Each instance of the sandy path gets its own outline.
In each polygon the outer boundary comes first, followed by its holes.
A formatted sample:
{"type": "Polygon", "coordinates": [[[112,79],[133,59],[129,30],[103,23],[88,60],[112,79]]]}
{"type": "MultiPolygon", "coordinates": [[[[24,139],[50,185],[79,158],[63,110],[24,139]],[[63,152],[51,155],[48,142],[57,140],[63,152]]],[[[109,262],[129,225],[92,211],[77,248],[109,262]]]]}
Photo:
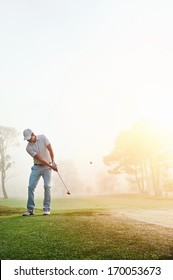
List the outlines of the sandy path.
{"type": "Polygon", "coordinates": [[[149,223],[154,224],[160,225],[166,227],[173,228],[173,208],[172,210],[168,209],[156,210],[158,209],[149,209],[151,210],[145,209],[139,209],[137,210],[121,210],[120,213],[121,215],[125,216],[138,220],[149,223]]]}

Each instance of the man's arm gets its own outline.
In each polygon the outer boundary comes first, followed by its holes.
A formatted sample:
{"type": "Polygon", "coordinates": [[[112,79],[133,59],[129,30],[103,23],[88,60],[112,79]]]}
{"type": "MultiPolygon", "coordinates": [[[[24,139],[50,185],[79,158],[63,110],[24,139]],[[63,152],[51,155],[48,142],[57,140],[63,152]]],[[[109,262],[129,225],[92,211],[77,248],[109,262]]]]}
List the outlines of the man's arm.
{"type": "Polygon", "coordinates": [[[48,150],[49,151],[52,163],[54,162],[54,154],[51,144],[48,144],[46,147],[48,150]]]}
{"type": "Polygon", "coordinates": [[[36,159],[44,165],[45,165],[51,168],[55,171],[58,171],[57,166],[54,166],[52,165],[43,158],[37,154],[33,157],[36,159]]]}

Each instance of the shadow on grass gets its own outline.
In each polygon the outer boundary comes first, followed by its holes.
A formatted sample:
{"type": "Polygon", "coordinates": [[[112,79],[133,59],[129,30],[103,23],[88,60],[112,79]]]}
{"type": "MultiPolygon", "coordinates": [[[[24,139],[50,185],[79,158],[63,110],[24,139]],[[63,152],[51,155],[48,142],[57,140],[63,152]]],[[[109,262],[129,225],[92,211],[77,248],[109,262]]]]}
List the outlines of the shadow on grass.
{"type": "Polygon", "coordinates": [[[0,206],[0,216],[4,216],[19,215],[17,214],[22,215],[20,214],[26,210],[23,208],[19,208],[15,207],[11,208],[6,206],[0,206]]]}

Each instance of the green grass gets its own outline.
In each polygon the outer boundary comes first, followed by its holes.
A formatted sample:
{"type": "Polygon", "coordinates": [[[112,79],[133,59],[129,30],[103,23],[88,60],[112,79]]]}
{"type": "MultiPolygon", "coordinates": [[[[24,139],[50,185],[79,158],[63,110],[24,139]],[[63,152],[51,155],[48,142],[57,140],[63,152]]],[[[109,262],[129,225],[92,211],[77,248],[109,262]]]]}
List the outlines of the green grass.
{"type": "Polygon", "coordinates": [[[52,210],[50,216],[42,216],[42,201],[37,201],[37,208],[34,216],[26,217],[22,217],[21,214],[25,209],[25,201],[21,200],[0,200],[0,258],[4,260],[35,260],[119,260],[132,260],[173,259],[173,229],[142,222],[132,219],[120,214],[120,210],[139,209],[159,209],[166,208],[171,210],[173,206],[173,200],[158,199],[154,199],[136,196],[123,196],[107,196],[79,198],[71,198],[54,199],[52,202],[52,210]]]}

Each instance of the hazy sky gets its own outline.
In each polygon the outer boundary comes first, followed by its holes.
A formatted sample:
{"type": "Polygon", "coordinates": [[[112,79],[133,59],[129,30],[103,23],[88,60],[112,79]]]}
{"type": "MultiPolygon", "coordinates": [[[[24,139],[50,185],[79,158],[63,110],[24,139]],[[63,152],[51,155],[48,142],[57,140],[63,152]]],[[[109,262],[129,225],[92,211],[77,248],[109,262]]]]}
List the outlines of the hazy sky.
{"type": "Polygon", "coordinates": [[[101,164],[103,156],[111,151],[117,134],[120,130],[130,126],[141,117],[147,116],[172,127],[173,115],[172,111],[173,77],[173,37],[172,33],[173,21],[173,0],[53,0],[0,0],[0,125],[15,127],[21,134],[21,145],[17,152],[16,165],[26,160],[29,166],[32,161],[25,152],[25,145],[22,134],[23,128],[32,128],[36,134],[41,133],[46,134],[52,143],[55,153],[55,159],[72,159],[81,173],[86,174],[90,159],[96,163],[95,168],[101,164]]]}

